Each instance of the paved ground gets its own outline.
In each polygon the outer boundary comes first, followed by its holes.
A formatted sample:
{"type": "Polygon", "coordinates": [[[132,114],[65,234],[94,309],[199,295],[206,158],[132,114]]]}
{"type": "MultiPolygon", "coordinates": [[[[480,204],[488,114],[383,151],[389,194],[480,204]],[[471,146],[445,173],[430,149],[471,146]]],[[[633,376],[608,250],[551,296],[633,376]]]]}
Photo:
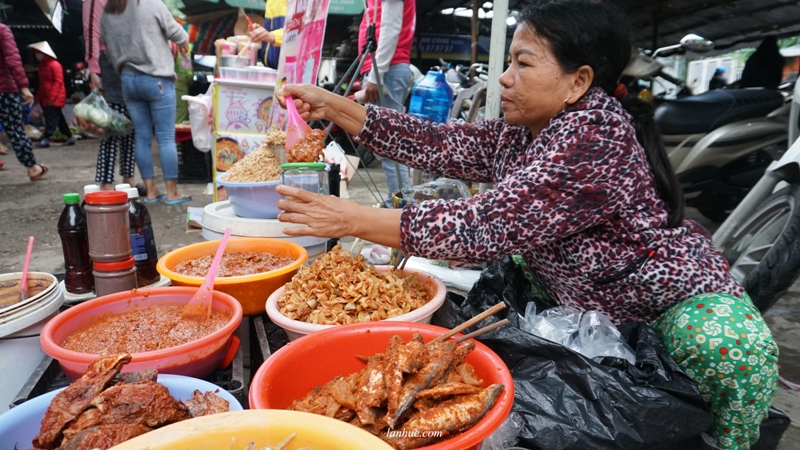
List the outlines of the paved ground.
{"type": "MultiPolygon", "coordinates": [[[[0,171],[0,264],[0,273],[21,271],[28,237],[33,234],[36,238],[31,264],[31,271],[63,272],[63,258],[56,228],[59,215],[63,207],[62,194],[69,192],[82,192],[82,186],[94,182],[98,140],[86,140],[73,147],[34,150],[39,163],[49,164],[51,171],[44,180],[30,183],[23,168],[12,155],[0,156],[7,163],[0,171]]],[[[765,315],[781,348],[781,376],[800,384],[800,286],[798,282],[790,292],[765,315]]],[[[193,202],[174,206],[159,203],[148,206],[153,221],[156,240],[160,256],[179,247],[204,240],[199,233],[185,233],[186,206],[204,206],[212,201],[210,196],[203,194],[206,184],[181,184],[179,189],[193,196],[193,202]]],[[[785,434],[778,450],[795,450],[800,448],[800,392],[789,390],[782,386],[774,405],[793,418],[793,424],[785,434]]],[[[382,193],[386,190],[380,165],[375,163],[367,170],[358,170],[362,177],[357,177],[350,184],[350,196],[360,204],[370,205],[375,203],[375,183],[382,193]]],[[[713,230],[716,226],[690,210],[689,215],[713,230]]],[[[160,181],[161,171],[156,166],[156,178],[160,181]]]]}

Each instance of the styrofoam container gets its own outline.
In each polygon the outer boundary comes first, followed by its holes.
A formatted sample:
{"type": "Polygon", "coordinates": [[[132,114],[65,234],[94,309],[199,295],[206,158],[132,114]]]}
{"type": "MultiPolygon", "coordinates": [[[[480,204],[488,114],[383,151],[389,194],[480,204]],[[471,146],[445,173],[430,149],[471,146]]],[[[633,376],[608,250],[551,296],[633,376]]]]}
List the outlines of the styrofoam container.
{"type": "MultiPolygon", "coordinates": [[[[57,393],[64,389],[60,389],[42,395],[28,401],[0,415],[0,442],[4,448],[13,448],[26,449],[31,447],[31,442],[40,430],[41,422],[47,408],[57,393]]],[[[157,381],[168,388],[172,396],[181,401],[185,401],[192,397],[195,389],[202,392],[213,391],[218,396],[229,402],[229,411],[243,411],[241,404],[228,392],[209,382],[200,379],[176,375],[159,374],[157,381]]]]}
{"type": "MultiPolygon", "coordinates": [[[[28,272],[28,283],[29,293],[36,293],[25,300],[4,307],[0,307],[0,317],[10,311],[16,310],[25,307],[31,303],[39,301],[42,298],[50,294],[51,291],[55,289],[58,284],[58,280],[51,274],[42,272],[28,272]],[[48,284],[43,290],[40,286],[48,282],[48,284]],[[38,283],[38,288],[33,286],[38,283]],[[35,288],[35,291],[30,290],[35,288]]],[[[19,281],[22,276],[21,272],[0,274],[0,283],[11,282],[15,282],[17,290],[19,287],[19,281]]]]}
{"type": "Polygon", "coordinates": [[[277,204],[281,197],[276,191],[276,187],[282,184],[280,180],[264,182],[241,183],[237,182],[227,182],[222,179],[225,174],[223,173],[217,176],[216,181],[217,185],[224,187],[233,208],[235,214],[240,217],[262,219],[276,219],[280,211],[277,204]]]}
{"type": "MultiPolygon", "coordinates": [[[[428,303],[417,309],[405,314],[388,319],[385,321],[415,322],[429,324],[433,314],[443,305],[447,291],[443,282],[435,276],[422,272],[406,269],[404,275],[416,274],[426,285],[431,298],[428,303]]],[[[285,286],[276,290],[269,296],[266,306],[266,312],[272,322],[281,327],[286,331],[289,341],[297,339],[305,335],[335,327],[340,325],[327,325],[313,324],[291,319],[280,313],[277,303],[285,290],[285,286]]],[[[376,266],[377,272],[386,272],[392,270],[393,266],[376,266]]]]}
{"type": "Polygon", "coordinates": [[[207,240],[220,240],[228,227],[232,229],[232,238],[243,237],[264,237],[283,240],[303,246],[308,254],[308,263],[312,262],[324,254],[327,250],[327,238],[323,238],[311,236],[289,236],[283,233],[282,229],[304,226],[300,224],[283,223],[275,219],[255,219],[238,217],[234,212],[230,201],[226,200],[209,204],[204,207],[202,236],[207,240]]]}

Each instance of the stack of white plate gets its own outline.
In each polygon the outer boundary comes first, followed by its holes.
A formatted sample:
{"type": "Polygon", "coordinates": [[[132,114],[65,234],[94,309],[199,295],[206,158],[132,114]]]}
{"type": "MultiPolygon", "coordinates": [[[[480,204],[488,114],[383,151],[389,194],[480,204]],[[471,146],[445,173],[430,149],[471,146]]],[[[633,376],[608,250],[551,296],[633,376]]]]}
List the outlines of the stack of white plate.
{"type": "MultiPolygon", "coordinates": [[[[37,272],[29,272],[29,277],[48,280],[51,284],[41,292],[25,300],[0,309],[0,371],[3,375],[0,379],[0,412],[5,411],[12,400],[45,356],[40,346],[39,333],[46,323],[57,314],[64,301],[63,291],[59,288],[57,279],[52,274],[37,272]]],[[[0,282],[17,280],[21,279],[21,273],[0,274],[0,282]]]]}
{"type": "Polygon", "coordinates": [[[227,228],[232,228],[232,237],[262,237],[285,240],[303,246],[308,252],[308,263],[312,262],[326,252],[327,239],[310,236],[295,237],[286,235],[281,231],[285,228],[299,227],[304,225],[286,223],[282,223],[275,219],[260,219],[244,218],[236,216],[229,201],[221,201],[204,206],[202,224],[203,228],[202,233],[203,237],[208,240],[220,240],[227,228]]]}

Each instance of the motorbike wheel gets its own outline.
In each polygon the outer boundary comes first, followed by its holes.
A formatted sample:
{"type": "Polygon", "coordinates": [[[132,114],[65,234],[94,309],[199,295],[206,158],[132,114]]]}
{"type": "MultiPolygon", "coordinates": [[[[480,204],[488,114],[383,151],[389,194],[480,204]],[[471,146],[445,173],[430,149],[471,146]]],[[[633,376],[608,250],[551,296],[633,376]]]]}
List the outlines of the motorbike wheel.
{"type": "Polygon", "coordinates": [[[365,168],[370,166],[376,159],[375,155],[371,151],[367,150],[364,146],[358,145],[355,150],[357,155],[360,159],[361,163],[361,167],[365,168]]]}
{"type": "Polygon", "coordinates": [[[795,282],[800,274],[800,206],[800,185],[790,185],[767,198],[761,207],[732,234],[728,241],[721,244],[723,254],[730,264],[730,273],[740,281],[758,309],[764,313],[778,301],[795,282]]]}

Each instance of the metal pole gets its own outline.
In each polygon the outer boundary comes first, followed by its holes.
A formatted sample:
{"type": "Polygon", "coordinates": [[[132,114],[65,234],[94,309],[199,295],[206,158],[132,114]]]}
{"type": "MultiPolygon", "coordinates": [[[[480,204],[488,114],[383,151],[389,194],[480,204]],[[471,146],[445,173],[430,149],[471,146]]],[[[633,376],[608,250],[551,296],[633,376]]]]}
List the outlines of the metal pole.
{"type": "MultiPolygon", "coordinates": [[[[498,80],[504,69],[506,36],[507,32],[508,0],[496,0],[493,4],[493,13],[491,33],[491,40],[489,56],[489,68],[486,95],[485,118],[487,120],[498,118],[500,111],[500,99],[501,87],[498,80]]],[[[485,192],[491,185],[487,183],[480,183],[479,188],[480,192],[485,192]]]]}
{"type": "Polygon", "coordinates": [[[477,63],[478,57],[478,22],[479,0],[473,0],[472,8],[471,29],[471,64],[477,63]]]}

